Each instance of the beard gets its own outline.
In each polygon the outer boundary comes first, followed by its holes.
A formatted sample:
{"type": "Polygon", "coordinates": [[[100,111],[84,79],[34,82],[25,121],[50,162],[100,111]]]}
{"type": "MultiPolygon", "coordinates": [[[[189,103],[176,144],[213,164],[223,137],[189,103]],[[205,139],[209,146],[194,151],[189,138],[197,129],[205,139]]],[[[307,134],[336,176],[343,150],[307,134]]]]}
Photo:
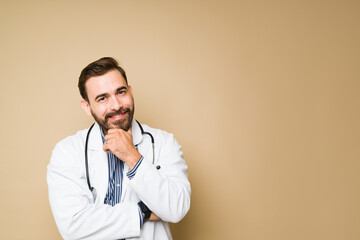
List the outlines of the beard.
{"type": "Polygon", "coordinates": [[[122,129],[127,132],[130,128],[132,123],[134,112],[134,105],[131,110],[131,108],[120,108],[119,110],[109,113],[105,115],[104,119],[102,119],[96,115],[96,114],[91,111],[91,113],[95,120],[104,131],[106,132],[110,129],[122,129]],[[119,114],[124,114],[124,116],[120,119],[116,121],[111,121],[109,118],[119,114]]]}

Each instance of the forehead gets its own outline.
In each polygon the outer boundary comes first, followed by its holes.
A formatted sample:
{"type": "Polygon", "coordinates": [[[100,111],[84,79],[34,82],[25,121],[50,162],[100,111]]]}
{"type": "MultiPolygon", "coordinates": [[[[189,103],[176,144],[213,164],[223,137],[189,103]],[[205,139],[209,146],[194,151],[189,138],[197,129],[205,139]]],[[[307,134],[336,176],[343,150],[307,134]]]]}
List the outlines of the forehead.
{"type": "Polygon", "coordinates": [[[105,74],[104,75],[92,77],[87,80],[85,86],[87,94],[89,98],[89,99],[93,99],[95,97],[100,94],[109,93],[116,91],[119,88],[123,86],[127,86],[125,79],[123,77],[120,72],[116,70],[112,70],[105,74]]]}

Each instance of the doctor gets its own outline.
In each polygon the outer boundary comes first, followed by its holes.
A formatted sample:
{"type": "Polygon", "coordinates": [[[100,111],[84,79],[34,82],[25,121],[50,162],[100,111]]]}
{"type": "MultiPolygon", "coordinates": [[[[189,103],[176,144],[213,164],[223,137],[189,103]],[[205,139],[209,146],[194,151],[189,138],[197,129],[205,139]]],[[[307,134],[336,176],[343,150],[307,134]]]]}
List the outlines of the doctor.
{"type": "Polygon", "coordinates": [[[184,160],[180,145],[176,141],[172,134],[140,124],[133,118],[134,112],[133,90],[128,84],[125,72],[118,64],[115,59],[106,57],[89,64],[81,73],[78,86],[82,97],[81,106],[88,115],[93,117],[96,122],[92,128],[80,131],[76,134],[68,137],[58,143],[54,148],[47,171],[47,178],[50,204],[56,223],[61,234],[64,239],[94,239],[98,240],[115,239],[157,239],[161,240],[172,239],[168,222],[178,223],[189,211],[191,188],[187,176],[187,166],[184,160]],[[88,161],[85,165],[85,154],[88,161]]]}

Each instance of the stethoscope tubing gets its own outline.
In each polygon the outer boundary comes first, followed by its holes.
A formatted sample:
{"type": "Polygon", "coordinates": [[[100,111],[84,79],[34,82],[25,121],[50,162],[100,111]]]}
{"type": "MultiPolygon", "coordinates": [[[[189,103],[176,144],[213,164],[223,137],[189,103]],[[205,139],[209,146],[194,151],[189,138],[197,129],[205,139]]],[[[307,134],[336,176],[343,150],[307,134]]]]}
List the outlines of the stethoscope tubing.
{"type": "MultiPolygon", "coordinates": [[[[88,158],[88,146],[89,136],[92,129],[95,124],[94,122],[89,129],[87,133],[85,144],[85,161],[86,177],[89,190],[93,193],[95,199],[96,193],[95,188],[91,186],[90,181],[89,173],[88,158]]],[[[154,164],[155,156],[155,149],[154,138],[152,134],[144,131],[142,125],[136,120],[135,120],[139,126],[141,131],[142,136],[143,135],[145,134],[149,136],[150,136],[152,144],[153,156],[153,162],[154,164]]]]}
{"type": "Polygon", "coordinates": [[[89,129],[87,133],[85,144],[85,161],[86,175],[87,183],[89,188],[92,193],[94,188],[93,188],[90,183],[89,173],[88,160],[88,141],[90,133],[92,129],[95,124],[94,122],[89,129]]]}

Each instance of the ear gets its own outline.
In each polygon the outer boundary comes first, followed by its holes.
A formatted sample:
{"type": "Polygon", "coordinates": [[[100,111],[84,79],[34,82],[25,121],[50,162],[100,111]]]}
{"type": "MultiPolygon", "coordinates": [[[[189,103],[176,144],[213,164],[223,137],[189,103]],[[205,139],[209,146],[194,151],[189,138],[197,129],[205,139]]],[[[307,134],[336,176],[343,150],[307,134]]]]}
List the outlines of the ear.
{"type": "Polygon", "coordinates": [[[89,116],[92,116],[89,103],[85,100],[83,98],[81,101],[81,106],[86,114],[89,116]]]}

